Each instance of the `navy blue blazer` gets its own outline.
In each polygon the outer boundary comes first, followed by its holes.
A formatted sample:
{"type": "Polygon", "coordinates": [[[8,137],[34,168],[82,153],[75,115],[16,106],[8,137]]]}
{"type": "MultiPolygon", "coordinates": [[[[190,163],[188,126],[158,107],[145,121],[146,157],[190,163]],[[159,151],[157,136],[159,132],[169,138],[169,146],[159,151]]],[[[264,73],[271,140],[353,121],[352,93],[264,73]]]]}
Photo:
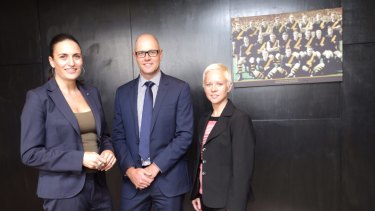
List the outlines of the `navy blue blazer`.
{"type": "MultiPolygon", "coordinates": [[[[37,195],[42,198],[49,198],[53,199],[66,198],[74,196],[80,192],[84,186],[86,174],[82,165],[84,152],[78,122],[58,86],[54,78],[43,85],[35,89],[28,91],[25,104],[21,116],[21,159],[24,164],[39,169],[39,178],[37,191],[37,195]]],[[[110,138],[106,130],[106,124],[100,96],[96,88],[88,87],[78,84],[79,89],[90,107],[94,115],[100,151],[107,150],[113,150],[110,138]]],[[[100,171],[100,181],[105,184],[105,173],[100,171]]]]}
{"type": "MultiPolygon", "coordinates": [[[[186,153],[192,141],[193,125],[193,112],[189,85],[185,82],[162,73],[153,112],[151,129],[150,152],[151,161],[155,163],[160,168],[161,172],[156,178],[154,182],[165,196],[170,197],[179,195],[188,192],[191,187],[191,183],[189,175],[187,162],[186,153]]],[[[115,111],[112,136],[113,144],[120,169],[123,175],[125,175],[127,169],[131,167],[141,167],[141,161],[138,153],[139,139],[139,132],[137,110],[138,77],[117,89],[115,101],[115,111]]],[[[128,178],[124,176],[123,196],[130,199],[135,196],[138,191],[128,178]]]]}

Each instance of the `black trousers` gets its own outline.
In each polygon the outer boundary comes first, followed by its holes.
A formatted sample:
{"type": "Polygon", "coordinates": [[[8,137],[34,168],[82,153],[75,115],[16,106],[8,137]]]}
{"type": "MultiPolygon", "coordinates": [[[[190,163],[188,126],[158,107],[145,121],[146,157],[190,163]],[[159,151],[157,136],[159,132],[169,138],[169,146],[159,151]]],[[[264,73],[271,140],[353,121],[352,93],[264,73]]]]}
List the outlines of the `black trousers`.
{"type": "Polygon", "coordinates": [[[203,203],[202,208],[202,210],[205,211],[226,211],[226,209],[224,208],[212,208],[206,207],[203,203]]]}
{"type": "Polygon", "coordinates": [[[200,197],[201,204],[202,208],[203,211],[225,211],[228,209],[224,208],[212,208],[208,207],[205,205],[204,205],[202,197],[200,197]]]}

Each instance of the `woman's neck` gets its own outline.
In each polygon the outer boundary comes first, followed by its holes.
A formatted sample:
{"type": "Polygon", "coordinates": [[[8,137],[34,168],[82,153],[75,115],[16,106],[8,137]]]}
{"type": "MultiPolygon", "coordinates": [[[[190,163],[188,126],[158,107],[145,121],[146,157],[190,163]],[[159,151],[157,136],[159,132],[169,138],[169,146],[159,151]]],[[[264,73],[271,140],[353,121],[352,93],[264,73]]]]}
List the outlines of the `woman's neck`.
{"type": "Polygon", "coordinates": [[[224,100],[218,104],[212,104],[213,111],[212,114],[213,117],[220,117],[220,116],[226,105],[228,101],[228,99],[226,99],[224,100]]]}
{"type": "Polygon", "coordinates": [[[78,88],[77,87],[76,81],[74,80],[63,80],[59,78],[55,77],[55,79],[60,89],[63,93],[73,93],[71,92],[75,93],[76,92],[78,88]]]}

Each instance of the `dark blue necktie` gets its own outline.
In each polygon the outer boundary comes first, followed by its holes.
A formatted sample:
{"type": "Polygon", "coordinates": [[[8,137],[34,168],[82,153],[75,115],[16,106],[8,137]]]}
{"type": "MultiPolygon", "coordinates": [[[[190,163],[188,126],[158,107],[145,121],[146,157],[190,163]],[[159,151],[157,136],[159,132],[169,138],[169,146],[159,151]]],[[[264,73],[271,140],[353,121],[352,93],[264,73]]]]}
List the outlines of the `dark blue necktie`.
{"type": "Polygon", "coordinates": [[[145,92],[143,108],[142,117],[141,128],[140,133],[139,154],[141,157],[142,161],[147,161],[150,157],[150,152],[149,154],[150,149],[149,145],[150,143],[151,121],[153,110],[153,95],[151,87],[155,84],[151,81],[146,81],[144,85],[146,86],[146,90],[145,92]]]}

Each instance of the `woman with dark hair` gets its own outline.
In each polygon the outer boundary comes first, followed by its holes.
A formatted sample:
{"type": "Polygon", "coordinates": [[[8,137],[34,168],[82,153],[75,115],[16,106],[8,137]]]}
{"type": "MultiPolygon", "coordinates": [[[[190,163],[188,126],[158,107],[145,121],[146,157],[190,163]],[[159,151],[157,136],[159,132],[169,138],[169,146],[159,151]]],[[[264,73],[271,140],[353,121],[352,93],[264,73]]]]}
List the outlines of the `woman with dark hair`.
{"type": "Polygon", "coordinates": [[[251,179],[253,171],[254,159],[255,136],[251,119],[247,114],[236,108],[228,98],[229,93],[232,87],[232,82],[230,73],[227,67],[222,64],[211,64],[205,70],[203,74],[203,85],[205,94],[212,106],[212,111],[202,117],[199,123],[198,132],[198,147],[196,151],[193,189],[191,198],[193,207],[197,211],[245,211],[248,201],[252,196],[251,183],[251,179]]]}
{"type": "Polygon", "coordinates": [[[21,117],[21,157],[23,164],[39,169],[39,175],[37,195],[44,200],[43,206],[45,210],[63,211],[112,210],[112,203],[110,194],[106,184],[105,171],[109,170],[116,162],[110,137],[107,131],[100,95],[96,88],[85,85],[78,80],[83,68],[83,61],[81,48],[78,42],[71,34],[58,34],[51,40],[49,62],[52,68],[52,76],[48,82],[38,88],[28,91],[21,117]]]}

